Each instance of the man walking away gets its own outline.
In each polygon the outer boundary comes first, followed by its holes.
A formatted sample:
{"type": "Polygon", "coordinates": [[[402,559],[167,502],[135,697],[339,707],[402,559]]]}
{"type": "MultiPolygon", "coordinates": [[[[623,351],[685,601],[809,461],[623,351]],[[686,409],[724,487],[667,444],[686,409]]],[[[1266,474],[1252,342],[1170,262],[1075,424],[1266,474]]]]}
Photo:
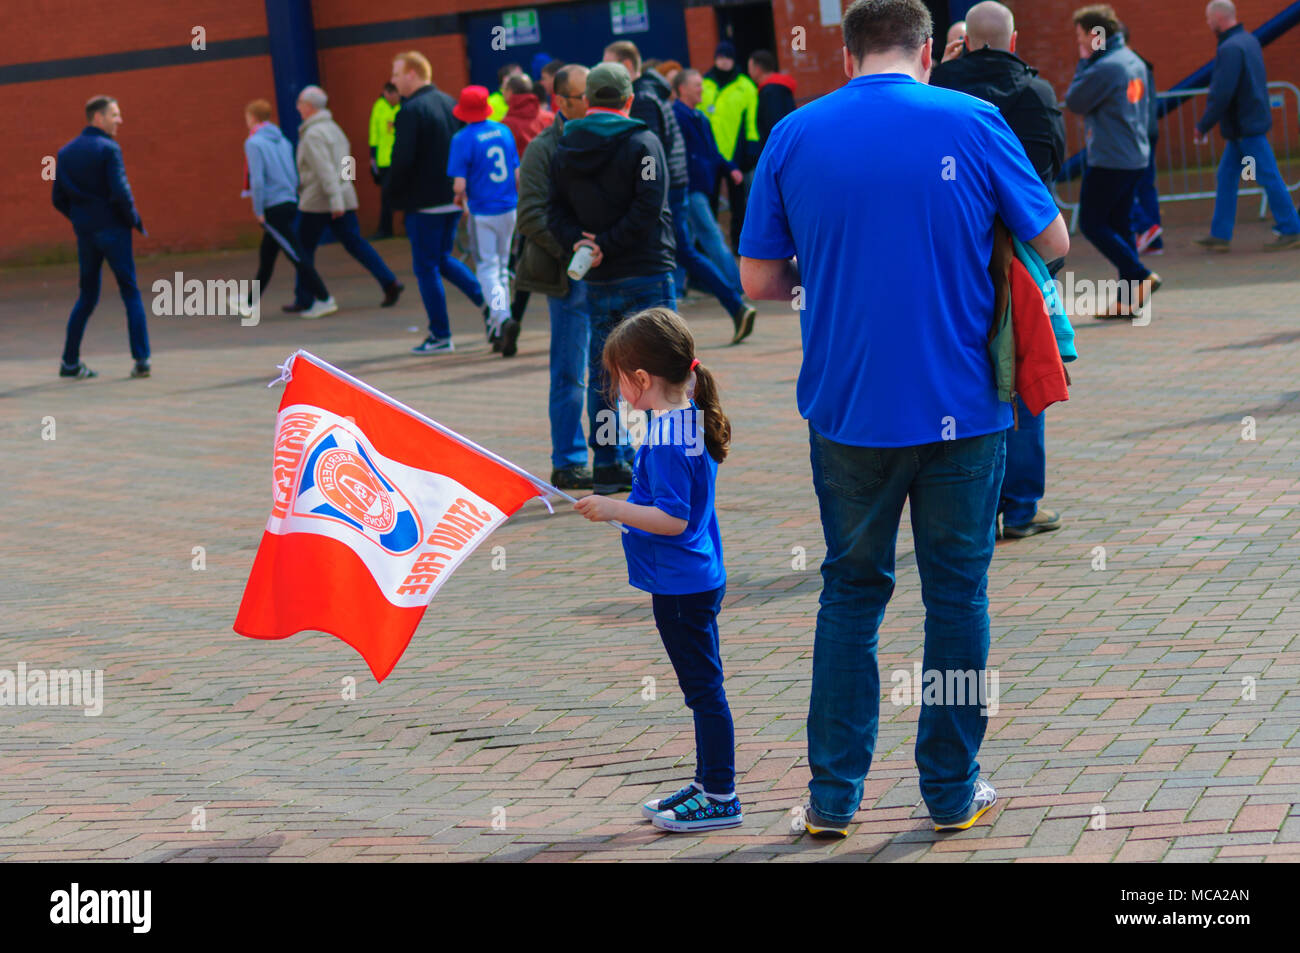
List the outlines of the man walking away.
{"type": "Polygon", "coordinates": [[[644,74],[637,46],[629,41],[620,41],[609,45],[605,51],[605,62],[619,62],[631,76],[634,95],[631,117],[643,121],[659,139],[669,159],[669,201],[676,248],[675,292],[684,294],[688,276],[708,289],[725,308],[733,323],[733,344],[737,344],[751,333],[757,312],[743,297],[738,278],[732,282],[690,241],[688,227],[688,194],[689,178],[685,138],[673,109],[659,91],[662,78],[644,74]]]}
{"type": "MultiPolygon", "coordinates": [[[[292,146],[275,124],[270,121],[272,110],[267,100],[254,100],[245,109],[245,122],[250,134],[244,144],[248,192],[251,196],[254,215],[263,229],[256,278],[259,300],[269,285],[277,255],[283,250],[297,271],[297,286],[308,299],[305,307],[300,307],[297,302],[284,308],[292,313],[303,313],[318,303],[322,306],[332,300],[321,278],[304,254],[296,232],[295,221],[298,215],[298,177],[292,146]]],[[[246,313],[251,313],[252,301],[237,302],[246,313]]]]}
{"type": "Polygon", "coordinates": [[[552,96],[558,110],[555,122],[533,139],[521,160],[517,230],[523,240],[516,277],[517,294],[533,291],[547,295],[550,319],[550,380],[548,410],[551,439],[551,484],[561,489],[592,489],[592,474],[588,466],[588,450],[582,424],[586,367],[590,334],[585,282],[570,279],[565,272],[572,255],[548,229],[547,218],[551,165],[566,121],[582,119],[586,114],[585,91],[588,68],[569,64],[555,73],[552,96]]]}
{"type": "Polygon", "coordinates": [[[511,319],[509,261],[511,240],[515,226],[519,161],[511,131],[503,124],[489,119],[488,90],[481,86],[468,86],[463,91],[452,115],[468,124],[453,136],[446,174],[452,176],[455,202],[469,211],[471,244],[477,263],[477,279],[488,300],[490,318],[488,340],[501,336],[503,353],[513,357],[519,326],[511,319]]]}
{"type": "Polygon", "coordinates": [[[751,54],[748,63],[748,74],[758,87],[756,121],[759,138],[758,151],[760,155],[774,126],[796,108],[795,98],[796,80],[791,76],[778,72],[778,64],[775,55],[765,49],[751,54]]]}
{"type": "MultiPolygon", "coordinates": [[[[395,304],[404,288],[373,247],[361,236],[357,214],[358,200],[352,178],[345,171],[355,164],[348,139],[327,108],[327,95],[319,86],[306,86],[299,95],[297,108],[304,121],[300,126],[297,155],[300,195],[300,236],[306,261],[314,264],[314,254],[324,230],[328,228],[342,247],[374,276],[383,293],[381,307],[390,307],[395,304]]],[[[332,299],[325,305],[318,303],[303,311],[303,317],[316,317],[338,310],[332,299]]]]}
{"type": "Polygon", "coordinates": [[[1114,9],[1105,3],[1083,7],[1074,13],[1075,40],[1080,61],[1065,97],[1066,107],[1084,116],[1087,133],[1086,165],[1079,198],[1080,230],[1119,271],[1119,300],[1108,310],[1099,306],[1097,318],[1131,318],[1160,286],[1161,279],[1142,264],[1137,253],[1131,222],[1134,194],[1149,162],[1150,150],[1147,133],[1149,118],[1147,75],[1144,63],[1125,45],[1114,9]]]}
{"type": "Polygon", "coordinates": [[[448,278],[480,308],[485,308],[483,293],[473,273],[451,254],[462,209],[455,204],[451,177],[446,174],[451,139],[458,125],[452,113],[455,102],[432,83],[430,61],[417,51],[398,54],[393,63],[392,81],[405,100],[395,120],[395,139],[388,186],[394,208],[405,212],[405,226],[411,245],[413,265],[428,320],[428,338],[411,350],[421,354],[449,353],[454,351],[442,275],[448,278]]]}
{"type": "MultiPolygon", "coordinates": [[[[1051,85],[1014,53],[1018,34],[1011,10],[994,0],[985,0],[968,10],[965,23],[966,53],[959,57],[954,49],[944,53],[950,58],[933,69],[929,84],[968,93],[995,105],[1022,146],[1044,186],[1050,189],[1064,161],[1066,141],[1064,122],[1051,85]]],[[[1032,415],[1018,393],[1014,396],[1016,425],[1006,431],[1006,465],[998,509],[1003,537],[1018,538],[1061,528],[1060,513],[1037,506],[1046,491],[1045,414],[1032,415]]],[[[1064,263],[1061,259],[1048,265],[1053,278],[1064,263]]]]}
{"type": "Polygon", "coordinates": [[[548,208],[548,228],[570,255],[583,247],[591,249],[591,265],[585,280],[591,324],[588,367],[588,416],[594,461],[593,492],[606,495],[631,489],[630,449],[607,398],[608,383],[602,360],[605,340],[611,328],[628,315],[654,306],[676,307],[672,276],[675,250],[668,196],[668,176],[642,174],[645,169],[664,170],[667,161],[660,141],[641,121],[629,118],[633,97],[631,77],[620,63],[600,63],[588,73],[586,90],[587,116],[567,122],[552,164],[552,186],[548,208]]]}
{"type": "Polygon", "coordinates": [[[400,108],[400,97],[394,84],[389,82],[384,85],[382,95],[377,99],[372,108],[369,127],[369,139],[371,174],[375,184],[381,188],[381,206],[379,227],[372,240],[387,239],[394,234],[392,209],[383,190],[390,166],[394,136],[393,128],[395,115],[400,108]]]}
{"type": "MultiPolygon", "coordinates": [[[[709,117],[719,149],[725,158],[736,163],[743,173],[751,171],[756,163],[759,140],[757,125],[757,88],[751,79],[736,68],[736,49],[730,41],[722,41],[716,48],[714,66],[703,77],[702,97],[699,107],[709,117]]],[[[730,234],[732,247],[738,247],[744,218],[746,189],[744,181],[737,183],[728,178],[727,188],[730,211],[730,234]]],[[[716,183],[712,194],[717,195],[716,183]]]]}
{"type": "Polygon", "coordinates": [[[1257,180],[1265,192],[1275,220],[1277,237],[1263,247],[1270,251],[1300,247],[1300,218],[1279,170],[1267,136],[1272,124],[1265,67],[1259,40],[1238,22],[1234,4],[1228,0],[1211,0],[1206,9],[1207,24],[1217,34],[1218,44],[1205,113],[1196,125],[1198,143],[1208,142],[1208,134],[1217,123],[1226,142],[1217,173],[1217,191],[1210,233],[1195,243],[1214,252],[1228,252],[1235,223],[1238,187],[1244,160],[1252,158],[1257,180]]]}
{"type": "Polygon", "coordinates": [[[58,151],[52,194],[53,206],[71,221],[77,239],[80,295],[70,314],[59,376],[84,380],[98,375],[80,360],[80,347],[87,322],[99,298],[102,265],[106,260],[115,277],[127,313],[130,348],[135,363],[130,376],[136,378],[150,377],[150,354],[146,318],[136,278],[132,246],[132,227],[145,234],[127,179],[120,147],[115,140],[123,120],[119,104],[110,96],[95,96],[85,104],[87,127],[58,151]]]}
{"type": "Polygon", "coordinates": [[[814,647],[808,738],[811,784],[804,826],[814,836],[844,837],[860,803],[876,740],[881,690],[876,654],[879,627],[895,584],[895,550],[902,507],[908,501],[926,616],[923,666],[950,689],[938,699],[922,698],[915,746],[921,793],[937,831],[968,829],[997,799],[976,761],[988,720],[975,682],[985,674],[989,645],[987,581],[1010,404],[998,402],[987,346],[995,296],[988,268],[996,216],[1048,260],[1064,256],[1070,239],[1055,203],[996,107],[926,83],[932,56],[932,20],[922,0],[856,0],[843,16],[845,86],[800,108],[774,130],[759,163],[741,245],[742,279],[753,298],[790,302],[802,285],[801,327],[804,355],[797,387],[799,410],[809,423],[812,471],[827,548],[814,647]]]}

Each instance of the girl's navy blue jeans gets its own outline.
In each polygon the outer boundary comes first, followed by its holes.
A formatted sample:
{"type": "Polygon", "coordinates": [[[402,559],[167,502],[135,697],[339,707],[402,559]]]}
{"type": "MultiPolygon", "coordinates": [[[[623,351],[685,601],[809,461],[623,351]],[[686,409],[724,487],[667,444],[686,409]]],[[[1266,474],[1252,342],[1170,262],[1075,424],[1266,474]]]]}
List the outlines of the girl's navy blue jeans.
{"type": "Polygon", "coordinates": [[[725,585],[715,590],[685,595],[652,595],[652,602],[655,621],[685,697],[685,702],[694,714],[697,757],[695,780],[709,794],[725,794],[734,791],[734,726],[724,690],[717,617],[725,592],[725,585]]]}

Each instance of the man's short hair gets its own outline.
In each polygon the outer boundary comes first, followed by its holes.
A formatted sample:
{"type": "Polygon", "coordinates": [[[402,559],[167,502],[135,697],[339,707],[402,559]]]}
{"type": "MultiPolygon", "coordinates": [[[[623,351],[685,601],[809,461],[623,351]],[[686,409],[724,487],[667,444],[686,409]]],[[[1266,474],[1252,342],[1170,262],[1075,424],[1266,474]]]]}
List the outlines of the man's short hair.
{"type": "Polygon", "coordinates": [[[503,84],[506,78],[516,72],[522,72],[522,67],[517,63],[510,62],[499,68],[497,72],[498,78],[498,85],[503,84]]]}
{"type": "Polygon", "coordinates": [[[883,53],[896,49],[915,51],[934,33],[930,12],[920,0],[855,0],[844,14],[842,26],[845,46],[856,63],[868,55],[883,53]]]}
{"type": "Polygon", "coordinates": [[[88,123],[93,121],[95,116],[102,113],[108,109],[108,107],[117,101],[114,97],[103,95],[96,95],[89,99],[85,106],[85,116],[88,123]]]}
{"type": "Polygon", "coordinates": [[[299,93],[298,100],[302,101],[318,110],[326,108],[328,97],[324,90],[320,87],[316,85],[308,85],[299,93]]]}
{"type": "Polygon", "coordinates": [[[1087,33],[1091,34],[1095,28],[1100,27],[1104,30],[1104,39],[1108,40],[1113,36],[1120,33],[1121,25],[1116,13],[1112,6],[1108,4],[1094,4],[1077,9],[1073,16],[1073,22],[1087,33]]]}
{"type": "Polygon", "coordinates": [[[671,82],[673,91],[680,96],[680,89],[691,77],[700,75],[698,70],[691,68],[681,68],[674,76],[671,82]]]}
{"type": "Polygon", "coordinates": [[[383,87],[383,93],[394,93],[398,92],[397,87],[391,81],[385,83],[383,87]]]}
{"type": "Polygon", "coordinates": [[[773,53],[767,50],[759,50],[752,53],[749,58],[749,61],[757,66],[766,73],[775,73],[778,69],[777,59],[773,53]]]}
{"type": "Polygon", "coordinates": [[[528,75],[523,73],[519,73],[508,76],[505,82],[505,89],[508,94],[526,94],[533,92],[533,85],[532,81],[528,75]]]}
{"type": "Polygon", "coordinates": [[[432,77],[432,72],[429,60],[421,53],[414,51],[407,51],[394,56],[394,62],[403,62],[403,72],[414,71],[423,81],[428,82],[432,77]]]}
{"type": "Polygon", "coordinates": [[[272,115],[272,106],[266,99],[257,99],[250,102],[245,108],[245,113],[253,117],[256,121],[261,122],[269,121],[272,115]]]}
{"type": "Polygon", "coordinates": [[[579,64],[570,64],[560,67],[556,72],[553,83],[553,88],[555,95],[568,98],[569,93],[569,79],[579,71],[587,72],[588,68],[579,64]]]}
{"type": "Polygon", "coordinates": [[[555,59],[550,61],[542,68],[541,72],[542,76],[549,76],[553,77],[566,66],[563,60],[555,59]]]}
{"type": "Polygon", "coordinates": [[[613,54],[618,62],[631,63],[630,73],[639,73],[642,68],[641,56],[635,43],[625,40],[612,42],[603,50],[607,54],[613,54]]]}

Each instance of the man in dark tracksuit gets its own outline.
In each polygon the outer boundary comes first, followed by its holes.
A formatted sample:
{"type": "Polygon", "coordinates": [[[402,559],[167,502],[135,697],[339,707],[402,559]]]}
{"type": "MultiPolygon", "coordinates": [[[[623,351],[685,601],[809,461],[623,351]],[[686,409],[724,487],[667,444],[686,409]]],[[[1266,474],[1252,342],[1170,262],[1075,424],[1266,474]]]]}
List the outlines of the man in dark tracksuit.
{"type": "MultiPolygon", "coordinates": [[[[969,9],[966,22],[966,53],[937,65],[932,72],[929,84],[965,92],[995,105],[1025,149],[1026,155],[1046,186],[1050,188],[1064,161],[1066,142],[1064,123],[1052,86],[1014,53],[1017,35],[1010,9],[990,0],[969,9]]],[[[1061,527],[1059,513],[1037,507],[1044,493],[1046,476],[1044,414],[1032,415],[1018,394],[1015,398],[1018,426],[1007,431],[1006,465],[998,510],[1003,537],[1020,538],[1061,527]]],[[[1059,258],[1048,266],[1053,277],[1065,262],[1059,258]]]]}
{"type": "Polygon", "coordinates": [[[131,353],[135,361],[130,377],[150,377],[150,353],[145,312],[136,279],[132,246],[132,227],[144,232],[126,176],[121,150],[114,138],[123,119],[116,99],[99,95],[88,102],[85,109],[88,126],[58,152],[52,199],[55,208],[70,219],[77,237],[80,272],[80,295],[69,317],[59,376],[80,379],[97,376],[80,359],[80,346],[87,322],[99,298],[101,269],[106,259],[116,279],[127,313],[131,353]]]}
{"type": "Polygon", "coordinates": [[[1235,223],[1237,193],[1245,159],[1251,158],[1256,180],[1264,190],[1275,219],[1277,238],[1263,247],[1270,251],[1300,247],[1300,221],[1266,135],[1273,124],[1261,43],[1237,21],[1234,5],[1226,0],[1216,0],[1207,6],[1207,22],[1219,38],[1205,113],[1196,125],[1198,142],[1203,142],[1217,123],[1226,142],[1217,174],[1217,191],[1210,234],[1195,241],[1209,251],[1227,252],[1235,223]]]}
{"type": "Polygon", "coordinates": [[[661,141],[641,121],[629,118],[633,95],[630,75],[620,63],[601,63],[589,72],[586,86],[587,116],[567,122],[552,163],[547,221],[549,231],[570,254],[585,246],[593,249],[592,265],[585,278],[591,324],[588,367],[589,442],[593,450],[593,492],[607,494],[631,489],[631,448],[621,434],[610,440],[610,421],[616,418],[606,395],[607,379],[601,357],[611,327],[631,314],[654,306],[677,307],[672,274],[675,264],[675,246],[668,191],[667,161],[661,141]]]}

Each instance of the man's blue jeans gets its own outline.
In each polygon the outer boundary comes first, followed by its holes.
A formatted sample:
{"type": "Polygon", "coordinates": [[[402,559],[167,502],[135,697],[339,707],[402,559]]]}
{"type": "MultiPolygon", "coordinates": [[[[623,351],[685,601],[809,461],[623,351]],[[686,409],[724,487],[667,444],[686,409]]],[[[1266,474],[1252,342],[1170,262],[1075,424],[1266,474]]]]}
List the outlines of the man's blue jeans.
{"type": "Polygon", "coordinates": [[[115,278],[126,310],[131,355],[138,362],[148,362],[150,355],[146,318],[135,272],[131,229],[125,226],[111,226],[92,232],[76,232],[79,262],[79,296],[69,316],[62,360],[65,367],[72,368],[80,364],[80,345],[90,316],[97,304],[100,292],[102,265],[106,260],[115,278]]]}
{"type": "MultiPolygon", "coordinates": [[[[359,222],[355,210],[347,210],[341,217],[333,218],[330,213],[318,213],[300,212],[298,235],[302,249],[304,261],[314,266],[314,255],[324,231],[328,228],[343,248],[370,272],[384,290],[396,282],[396,278],[375,249],[360,235],[359,222]]],[[[297,297],[297,304],[304,307],[310,306],[312,299],[311,294],[300,291],[297,297]]]]}
{"type": "Polygon", "coordinates": [[[1300,220],[1277,164],[1266,134],[1225,141],[1225,145],[1217,173],[1217,192],[1210,231],[1213,236],[1225,240],[1231,240],[1235,223],[1239,182],[1242,174],[1244,157],[1254,157],[1256,181],[1264,190],[1279,232],[1288,235],[1300,233],[1300,220]]]}
{"type": "Polygon", "coordinates": [[[570,280],[568,293],[563,297],[548,297],[550,317],[550,372],[549,415],[552,449],[552,466],[557,469],[576,466],[587,466],[588,452],[582,424],[582,415],[585,392],[585,378],[590,332],[586,286],[584,282],[570,280]]]}
{"type": "Polygon", "coordinates": [[[608,467],[633,460],[634,452],[621,425],[617,428],[617,441],[602,439],[602,431],[608,434],[611,429],[607,422],[617,420],[617,412],[610,404],[608,396],[608,379],[603,366],[602,355],[606,339],[611,329],[626,317],[651,307],[660,306],[676,309],[676,300],[671,272],[658,275],[622,279],[610,282],[585,281],[591,330],[588,355],[588,394],[589,444],[593,451],[593,467],[608,467]]]}
{"type": "Polygon", "coordinates": [[[689,225],[692,239],[699,242],[705,253],[731,287],[740,288],[741,284],[738,266],[724,239],[709,202],[709,196],[702,192],[688,191],[687,201],[689,225]]]}
{"type": "MultiPolygon", "coordinates": [[[[977,672],[982,680],[989,648],[987,573],[994,547],[996,509],[1005,460],[1005,432],[908,447],[880,448],[849,446],[823,438],[810,426],[811,462],[827,550],[822,569],[823,587],[816,627],[808,734],[812,806],[819,815],[834,821],[850,821],[860,805],[876,741],[880,699],[880,681],[876,656],[878,629],[895,585],[895,550],[902,506],[909,501],[916,559],[926,611],[923,670],[944,673],[977,672]]],[[[922,797],[937,824],[960,818],[970,805],[979,771],[977,755],[988,722],[977,697],[921,705],[915,753],[922,797]]]]}
{"type": "Polygon", "coordinates": [[[1025,526],[1032,522],[1045,491],[1046,464],[1045,449],[1045,412],[1035,416],[1030,413],[1020,396],[1014,394],[1019,430],[1014,427],[1006,431],[1006,463],[999,507],[1006,526],[1025,526]]]}
{"type": "Polygon", "coordinates": [[[434,338],[445,339],[451,336],[445,291],[440,275],[447,278],[480,308],[485,302],[478,280],[471,270],[452,255],[456,232],[462,214],[458,211],[445,213],[408,212],[403,219],[411,246],[413,266],[428,319],[429,333],[434,338]]]}
{"type": "Polygon", "coordinates": [[[739,279],[732,285],[707,256],[696,250],[690,228],[688,194],[685,188],[671,189],[669,195],[679,267],[675,280],[675,286],[684,289],[683,273],[703,284],[720,302],[731,316],[736,316],[744,306],[741,297],[739,279]]]}

